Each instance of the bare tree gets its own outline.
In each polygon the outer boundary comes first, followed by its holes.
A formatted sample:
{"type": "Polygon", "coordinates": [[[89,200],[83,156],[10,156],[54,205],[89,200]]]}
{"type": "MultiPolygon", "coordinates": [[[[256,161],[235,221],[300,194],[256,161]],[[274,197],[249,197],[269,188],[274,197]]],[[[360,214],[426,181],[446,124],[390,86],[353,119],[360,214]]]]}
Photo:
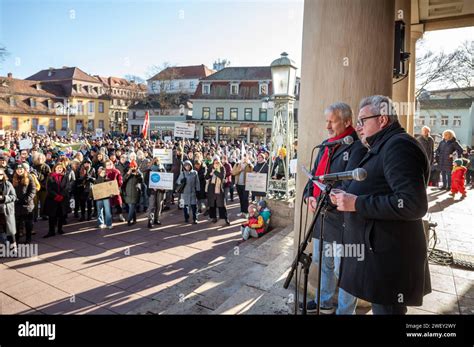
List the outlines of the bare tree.
{"type": "Polygon", "coordinates": [[[130,74],[128,74],[124,76],[124,80],[125,79],[129,82],[133,82],[138,84],[142,83],[143,85],[146,81],[144,79],[139,76],[130,74]]]}
{"type": "Polygon", "coordinates": [[[474,73],[473,60],[473,47],[472,42],[465,42],[454,51],[450,53],[441,52],[437,53],[430,51],[416,58],[416,97],[418,98],[422,91],[434,86],[438,89],[449,88],[463,88],[472,86],[474,73]]]}

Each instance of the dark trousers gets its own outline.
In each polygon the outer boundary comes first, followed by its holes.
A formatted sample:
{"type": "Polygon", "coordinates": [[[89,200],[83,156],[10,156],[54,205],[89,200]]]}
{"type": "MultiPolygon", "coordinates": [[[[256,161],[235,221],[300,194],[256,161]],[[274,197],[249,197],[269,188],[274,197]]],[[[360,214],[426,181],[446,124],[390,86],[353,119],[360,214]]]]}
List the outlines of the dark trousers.
{"type": "Polygon", "coordinates": [[[62,232],[62,228],[64,223],[64,217],[63,212],[61,207],[59,207],[56,212],[55,216],[50,216],[48,220],[49,222],[49,234],[55,234],[55,230],[57,226],[57,232],[62,232]]]}
{"type": "MultiPolygon", "coordinates": [[[[218,208],[219,212],[219,218],[222,219],[226,219],[228,218],[227,214],[227,210],[226,207],[220,207],[218,208]]],[[[213,206],[215,207],[209,207],[209,216],[212,220],[213,219],[217,218],[217,213],[216,215],[217,209],[217,207],[213,206]]]]}
{"type": "Polygon", "coordinates": [[[372,303],[372,311],[374,315],[405,315],[407,312],[407,307],[403,305],[388,305],[376,304],[372,303]]]}
{"type": "Polygon", "coordinates": [[[86,210],[86,205],[87,207],[87,217],[90,219],[92,215],[92,199],[83,197],[80,197],[79,202],[80,203],[81,215],[84,219],[85,218],[86,210]]]}
{"type": "Polygon", "coordinates": [[[162,206],[163,198],[165,194],[161,191],[152,191],[152,194],[149,196],[148,201],[148,218],[151,223],[158,221],[160,218],[162,210],[162,206]]]}
{"type": "Polygon", "coordinates": [[[184,213],[185,221],[188,221],[190,216],[189,213],[189,208],[190,206],[192,211],[193,217],[193,221],[196,221],[197,219],[197,205],[193,204],[195,205],[185,205],[183,209],[184,213]]]}
{"type": "Polygon", "coordinates": [[[135,223],[137,218],[136,215],[136,208],[137,204],[135,203],[130,203],[132,204],[127,204],[128,208],[128,217],[127,221],[130,222],[133,220],[135,223]]]}
{"type": "Polygon", "coordinates": [[[242,214],[243,213],[248,213],[249,199],[249,192],[245,190],[245,186],[243,185],[237,185],[237,190],[240,202],[240,206],[242,214]]]}
{"type": "Polygon", "coordinates": [[[451,170],[443,170],[441,171],[442,181],[443,187],[447,189],[451,187],[451,170]]]}
{"type": "MultiPolygon", "coordinates": [[[[474,186],[474,170],[468,170],[466,173],[466,183],[467,185],[472,183],[474,186]]],[[[474,163],[473,164],[474,166],[474,163]]]]}
{"type": "Polygon", "coordinates": [[[16,236],[16,242],[19,242],[19,232],[24,224],[25,229],[26,239],[26,243],[30,243],[32,238],[33,224],[34,214],[35,213],[31,212],[29,213],[24,214],[20,215],[17,215],[15,220],[16,224],[17,233],[16,236]]]}

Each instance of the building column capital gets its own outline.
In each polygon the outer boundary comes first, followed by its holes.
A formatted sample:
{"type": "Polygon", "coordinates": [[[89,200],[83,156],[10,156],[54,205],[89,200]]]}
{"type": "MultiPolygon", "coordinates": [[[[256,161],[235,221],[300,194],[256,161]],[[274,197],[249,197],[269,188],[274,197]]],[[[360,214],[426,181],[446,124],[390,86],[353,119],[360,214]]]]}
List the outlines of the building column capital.
{"type": "Polygon", "coordinates": [[[424,24],[412,24],[410,30],[411,39],[416,41],[417,40],[421,38],[422,38],[424,31],[424,24]]]}

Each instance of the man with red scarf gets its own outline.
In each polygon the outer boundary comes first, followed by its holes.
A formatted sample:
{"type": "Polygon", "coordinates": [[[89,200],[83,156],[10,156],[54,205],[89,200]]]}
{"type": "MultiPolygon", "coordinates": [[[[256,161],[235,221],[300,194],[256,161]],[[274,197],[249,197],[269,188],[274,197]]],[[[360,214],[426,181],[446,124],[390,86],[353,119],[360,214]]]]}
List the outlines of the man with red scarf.
{"type": "MultiPolygon", "coordinates": [[[[338,101],[325,109],[326,127],[329,137],[322,143],[329,143],[350,136],[355,140],[351,145],[342,144],[331,147],[323,147],[319,152],[312,171],[312,175],[320,175],[337,172],[347,171],[355,167],[366,151],[358,139],[356,132],[352,125],[353,114],[349,105],[338,101]]],[[[327,210],[323,233],[323,251],[321,275],[321,295],[320,314],[333,314],[335,309],[332,301],[338,282],[341,259],[341,254],[337,252],[342,245],[343,223],[343,215],[332,205],[327,210]]],[[[358,299],[339,287],[338,302],[336,314],[354,314],[358,299]]],[[[318,201],[321,196],[321,190],[310,179],[305,190],[305,201],[308,205],[311,212],[315,212],[318,201]]],[[[319,244],[321,237],[321,217],[318,218],[313,230],[313,262],[317,264],[319,260],[319,244]]],[[[307,312],[316,312],[318,296],[316,292],[316,298],[307,303],[307,312]]],[[[333,187],[339,189],[341,182],[336,182],[333,187]]]]}

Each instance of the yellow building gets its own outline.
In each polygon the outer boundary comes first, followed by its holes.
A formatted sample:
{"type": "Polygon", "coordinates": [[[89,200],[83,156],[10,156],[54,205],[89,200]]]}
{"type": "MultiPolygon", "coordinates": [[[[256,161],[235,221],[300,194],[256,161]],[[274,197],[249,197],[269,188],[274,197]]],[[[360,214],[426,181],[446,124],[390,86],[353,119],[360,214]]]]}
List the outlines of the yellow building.
{"type": "Polygon", "coordinates": [[[64,98],[58,95],[57,88],[45,85],[39,81],[15,79],[9,73],[7,77],[0,77],[0,129],[7,131],[19,131],[24,132],[33,131],[37,131],[38,125],[42,125],[49,130],[60,130],[62,125],[65,125],[66,116],[56,114],[55,105],[64,102],[64,98]]]}
{"type": "Polygon", "coordinates": [[[39,81],[44,85],[56,90],[64,99],[64,103],[55,105],[56,113],[66,118],[66,127],[61,126],[61,130],[69,129],[73,132],[78,133],[85,131],[93,131],[98,128],[108,131],[110,130],[109,110],[110,102],[105,90],[102,82],[98,79],[88,74],[76,67],[64,67],[60,69],[51,68],[43,70],[27,78],[26,80],[39,81]]]}

